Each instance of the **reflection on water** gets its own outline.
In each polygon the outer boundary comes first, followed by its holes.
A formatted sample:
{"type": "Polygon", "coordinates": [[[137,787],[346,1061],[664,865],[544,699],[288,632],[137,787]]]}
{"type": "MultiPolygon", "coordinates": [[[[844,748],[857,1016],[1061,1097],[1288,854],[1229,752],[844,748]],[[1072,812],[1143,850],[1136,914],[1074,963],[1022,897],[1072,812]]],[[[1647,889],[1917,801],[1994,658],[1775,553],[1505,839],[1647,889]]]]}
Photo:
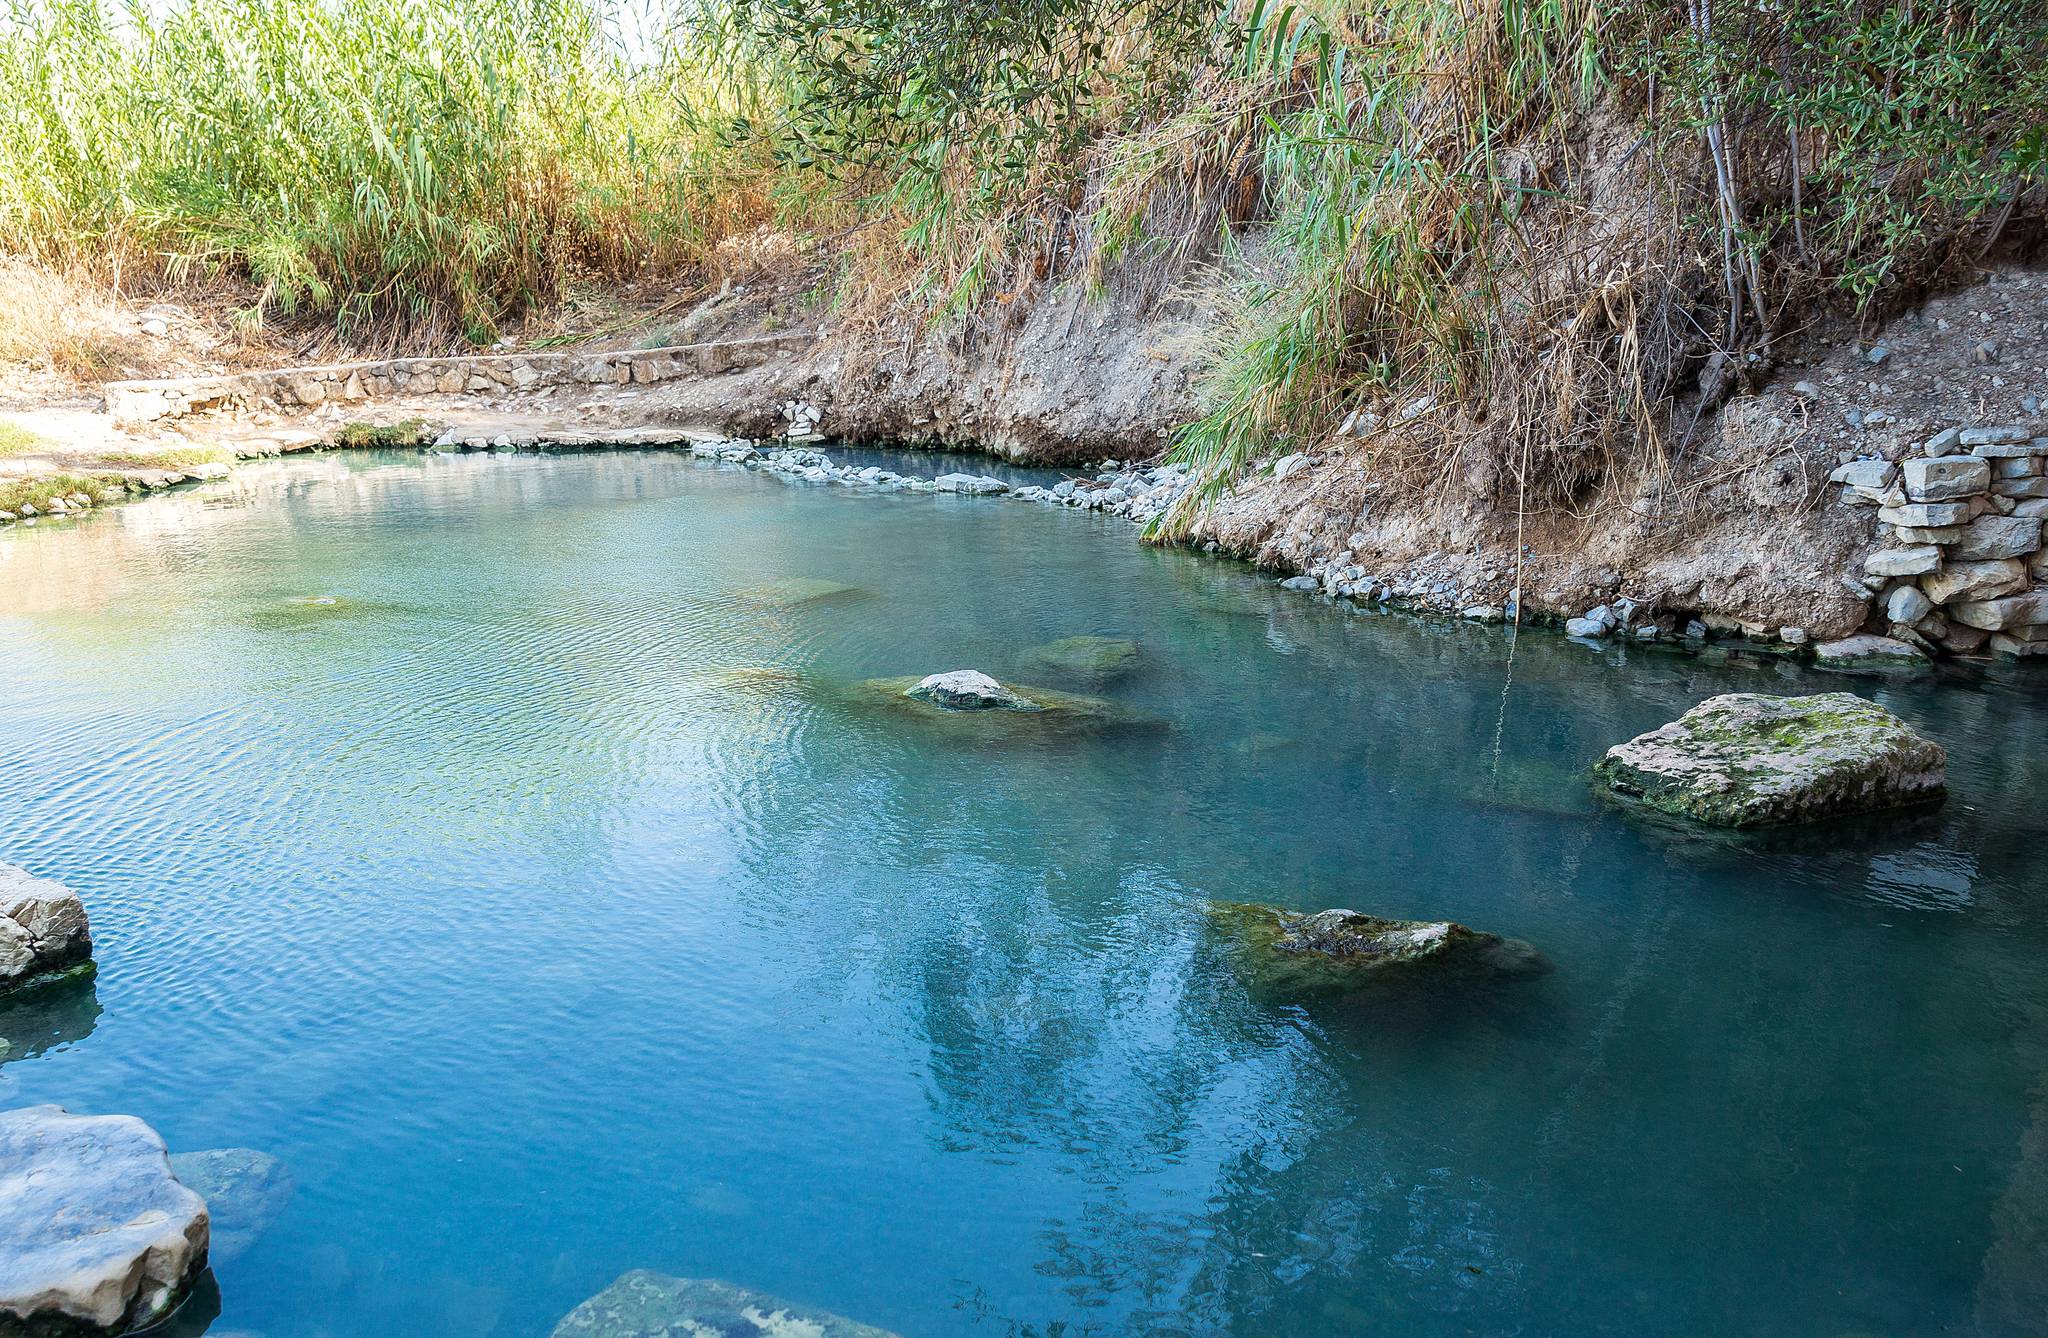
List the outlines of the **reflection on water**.
{"type": "Polygon", "coordinates": [[[1615,809],[1584,783],[1599,751],[1717,691],[1841,688],[1787,661],[1709,661],[1355,611],[1286,594],[1234,564],[1138,546],[1121,521],[968,498],[852,495],[667,455],[538,458],[334,457],[239,470],[229,489],[191,492],[0,538],[0,802],[10,859],[74,884],[90,903],[103,972],[71,1022],[1,1023],[0,1098],[143,1114],[178,1148],[259,1147],[289,1164],[298,1192],[243,1256],[219,1264],[220,1333],[536,1335],[629,1268],[723,1279],[905,1333],[2041,1333],[2048,864],[2026,796],[2048,781],[2048,717],[2018,673],[1950,687],[1855,683],[1951,746],[1955,794],[1943,808],[1800,831],[1715,837],[1615,809]],[[1535,980],[1303,999],[1250,993],[1204,912],[1216,898],[1458,921],[1536,944],[1556,968],[1535,980]],[[1013,734],[926,728],[856,686],[963,666],[998,670],[1076,636],[1136,641],[1135,669],[1090,684],[1127,726],[1013,734]]]}
{"type": "Polygon", "coordinates": [[[18,996],[0,1000],[0,1064],[35,1058],[54,1048],[77,1042],[90,1036],[102,1011],[91,979],[74,979],[36,988],[18,996]]]}

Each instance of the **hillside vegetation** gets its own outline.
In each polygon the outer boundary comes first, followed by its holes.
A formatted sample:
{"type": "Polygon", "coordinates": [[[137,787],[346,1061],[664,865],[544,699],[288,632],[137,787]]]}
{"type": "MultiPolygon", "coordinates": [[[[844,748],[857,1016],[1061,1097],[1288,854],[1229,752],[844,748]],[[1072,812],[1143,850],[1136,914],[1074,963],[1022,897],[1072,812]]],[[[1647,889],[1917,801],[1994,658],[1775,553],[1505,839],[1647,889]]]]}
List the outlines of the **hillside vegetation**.
{"type": "Polygon", "coordinates": [[[830,267],[832,299],[846,316],[914,328],[1029,299],[1048,285],[1149,274],[1220,309],[1201,363],[1203,407],[1174,446],[1216,488],[1260,456],[1352,422],[1426,423],[1432,433],[1385,433],[1392,462],[1423,476],[1477,465],[1503,497],[1559,505],[1618,468],[1649,468],[1682,441],[1681,398],[1712,403],[1770,367],[1776,342],[1825,310],[1863,317],[1965,274],[1990,252],[2039,243],[2048,183],[2048,16],[2040,2],[1437,0],[700,0],[649,16],[560,0],[184,0],[114,9],[102,0],[16,0],[0,28],[0,250],[50,270],[246,284],[245,321],[329,319],[367,339],[489,342],[509,318],[561,299],[571,284],[670,273],[716,278],[730,241],[772,228],[830,267]]]}

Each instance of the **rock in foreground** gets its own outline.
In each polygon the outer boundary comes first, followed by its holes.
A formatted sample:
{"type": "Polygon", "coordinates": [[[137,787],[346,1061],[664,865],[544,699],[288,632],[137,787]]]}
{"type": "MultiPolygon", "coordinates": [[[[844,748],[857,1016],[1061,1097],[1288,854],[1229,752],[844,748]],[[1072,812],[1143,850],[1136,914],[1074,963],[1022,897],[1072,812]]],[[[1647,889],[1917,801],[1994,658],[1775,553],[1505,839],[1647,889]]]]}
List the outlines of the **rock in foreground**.
{"type": "Polygon", "coordinates": [[[1297,912],[1266,905],[1219,902],[1211,904],[1211,920],[1241,943],[1255,980],[1264,985],[1295,991],[1341,989],[1428,969],[1446,974],[1475,969],[1484,974],[1539,974],[1549,966],[1540,953],[1528,943],[1470,929],[1458,923],[1391,920],[1345,909],[1297,912]]]}
{"type": "Polygon", "coordinates": [[[906,697],[951,710],[989,710],[993,709],[1027,711],[1039,709],[1032,701],[977,670],[957,670],[927,676],[904,692],[906,697]]]}
{"type": "Polygon", "coordinates": [[[173,1176],[162,1140],[141,1120],[126,1116],[77,1117],[54,1105],[0,1112],[0,1331],[28,1335],[119,1334],[149,1327],[173,1311],[206,1265],[211,1223],[203,1200],[173,1176]]]}
{"type": "Polygon", "coordinates": [[[631,1271],[572,1311],[554,1329],[553,1338],[757,1338],[898,1338],[888,1331],[825,1312],[789,1304],[774,1297],[717,1280],[675,1278],[643,1270],[631,1271]]]}
{"type": "Polygon", "coordinates": [[[37,878],[15,865],[0,863],[0,995],[69,975],[91,972],[91,939],[85,909],[76,894],[55,881],[37,878]]]}
{"type": "Polygon", "coordinates": [[[1876,704],[1846,692],[1787,698],[1761,694],[1731,694],[1709,699],[1674,722],[1610,749],[1594,769],[1615,791],[1661,811],[1716,825],[1741,828],[1812,821],[1833,816],[1899,807],[1940,797],[1945,787],[1946,751],[1876,704]]]}

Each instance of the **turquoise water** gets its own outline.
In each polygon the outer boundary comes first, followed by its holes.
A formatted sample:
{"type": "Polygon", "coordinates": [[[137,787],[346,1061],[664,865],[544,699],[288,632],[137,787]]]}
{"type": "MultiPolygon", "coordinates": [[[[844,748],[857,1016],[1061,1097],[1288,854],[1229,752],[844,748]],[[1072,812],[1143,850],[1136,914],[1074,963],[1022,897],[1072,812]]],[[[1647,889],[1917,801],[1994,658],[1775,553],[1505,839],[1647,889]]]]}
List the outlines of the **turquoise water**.
{"type": "Polygon", "coordinates": [[[2048,1332],[2048,719],[2038,675],[1900,687],[1758,662],[1579,647],[1549,634],[1376,616],[1288,594],[1241,565],[1138,545],[1125,522],[995,500],[849,493],[666,454],[501,458],[342,456],[248,467],[227,484],[0,536],[0,856],[76,886],[91,907],[102,972],[91,992],[0,1013],[0,1100],[142,1115],[177,1149],[252,1146],[283,1158],[298,1189],[251,1250],[219,1265],[219,1334],[535,1336],[628,1268],[726,1279],[919,1337],[949,1334],[2007,1334],[2048,1332]],[[1595,805],[1575,773],[1605,748],[1716,691],[1842,689],[1871,694],[1951,747],[1953,794],[1944,809],[1745,841],[1706,841],[1595,805]],[[1540,979],[1297,1002],[1249,992],[1202,915],[1208,897],[1454,919],[1535,942],[1556,966],[1540,979]],[[1102,693],[1161,722],[1155,730],[995,739],[932,732],[843,691],[853,680],[973,666],[1009,677],[1023,649],[1074,633],[1136,638],[1140,668],[1102,693]],[[854,587],[805,604],[774,593],[795,578],[854,587]]]}

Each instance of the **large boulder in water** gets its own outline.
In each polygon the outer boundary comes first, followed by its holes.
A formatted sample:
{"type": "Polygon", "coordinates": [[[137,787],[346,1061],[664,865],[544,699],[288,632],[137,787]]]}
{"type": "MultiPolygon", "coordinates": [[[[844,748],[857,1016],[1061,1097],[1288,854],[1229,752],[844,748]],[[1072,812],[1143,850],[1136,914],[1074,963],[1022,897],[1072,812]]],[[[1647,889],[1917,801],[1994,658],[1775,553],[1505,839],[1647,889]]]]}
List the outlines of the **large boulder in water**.
{"type": "Polygon", "coordinates": [[[0,1330],[35,1338],[91,1334],[120,1334],[150,1327],[174,1310],[207,1265],[210,1217],[200,1196],[174,1178],[162,1139],[141,1120],[126,1116],[78,1116],[50,1104],[0,1113],[0,1330]]]}
{"type": "Polygon", "coordinates": [[[216,1263],[226,1263],[243,1255],[283,1210],[295,1192],[295,1183],[283,1162],[271,1154],[250,1148],[221,1148],[174,1154],[168,1159],[174,1176],[204,1199],[212,1222],[210,1256],[216,1263]]]}
{"type": "Polygon", "coordinates": [[[1594,770],[1615,791],[1659,811],[1715,825],[1740,828],[1812,821],[1832,816],[1894,808],[1939,798],[1945,789],[1946,751],[1876,704],[1846,692],[1797,697],[1734,693],[1709,699],[1671,723],[1610,749],[1594,770]]]}
{"type": "Polygon", "coordinates": [[[1209,907],[1213,922],[1237,940],[1256,983],[1296,991],[1342,989],[1422,973],[1541,974],[1549,964],[1533,946],[1449,921],[1426,922],[1388,919],[1346,909],[1300,912],[1259,904],[1216,902],[1209,907]]]}
{"type": "Polygon", "coordinates": [[[677,1278],[643,1270],[631,1271],[572,1311],[553,1329],[553,1338],[757,1338],[898,1338],[888,1331],[717,1280],[677,1278]]]}
{"type": "Polygon", "coordinates": [[[0,996],[56,979],[91,973],[91,934],[85,910],[77,895],[59,883],[36,877],[15,865],[0,863],[0,996]]]}

